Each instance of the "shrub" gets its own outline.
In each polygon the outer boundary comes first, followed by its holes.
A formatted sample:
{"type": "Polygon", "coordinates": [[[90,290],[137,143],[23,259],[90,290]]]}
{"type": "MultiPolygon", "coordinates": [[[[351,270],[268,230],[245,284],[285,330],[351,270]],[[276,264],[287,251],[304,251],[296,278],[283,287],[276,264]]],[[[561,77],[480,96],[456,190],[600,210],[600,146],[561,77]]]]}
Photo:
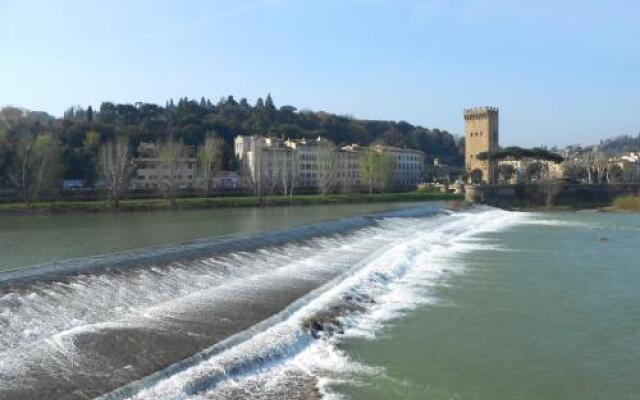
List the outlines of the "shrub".
{"type": "Polygon", "coordinates": [[[640,211],[640,196],[626,195],[627,196],[622,196],[615,199],[613,205],[614,209],[629,211],[640,211]]]}

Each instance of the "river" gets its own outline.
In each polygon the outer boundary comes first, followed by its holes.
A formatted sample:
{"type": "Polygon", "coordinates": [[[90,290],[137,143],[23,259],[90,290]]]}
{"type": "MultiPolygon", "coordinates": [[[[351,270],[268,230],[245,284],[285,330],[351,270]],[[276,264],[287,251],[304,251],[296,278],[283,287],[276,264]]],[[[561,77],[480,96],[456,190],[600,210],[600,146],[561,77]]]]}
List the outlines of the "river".
{"type": "MultiPolygon", "coordinates": [[[[86,244],[103,243],[98,237],[112,230],[95,222],[86,228],[92,235],[71,232],[80,222],[50,224],[58,234],[38,232],[37,219],[23,221],[21,229],[0,229],[0,237],[36,238],[24,247],[2,246],[0,256],[12,260],[0,278],[0,399],[46,398],[161,399],[392,399],[640,399],[640,272],[637,267],[640,239],[640,214],[581,212],[510,212],[481,206],[459,210],[442,203],[431,204],[323,206],[308,208],[235,211],[240,221],[246,217],[254,223],[234,223],[232,213],[213,216],[207,212],[121,216],[104,224],[122,224],[119,235],[130,239],[89,250],[51,250],[52,260],[39,248],[36,255],[16,255],[23,249],[82,241],[86,244]],[[227,218],[224,229],[212,226],[220,217],[227,218]],[[153,236],[134,241],[143,230],[153,236]],[[138,227],[148,217],[150,227],[138,227]]],[[[106,218],[92,215],[72,218],[106,218]]]]}

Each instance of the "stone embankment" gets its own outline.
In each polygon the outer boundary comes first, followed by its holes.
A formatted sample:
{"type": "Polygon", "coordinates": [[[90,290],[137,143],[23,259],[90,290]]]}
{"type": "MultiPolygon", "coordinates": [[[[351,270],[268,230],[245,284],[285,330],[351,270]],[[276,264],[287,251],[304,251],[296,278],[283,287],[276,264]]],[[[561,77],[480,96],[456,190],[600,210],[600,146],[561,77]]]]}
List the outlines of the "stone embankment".
{"type": "Polygon", "coordinates": [[[600,207],[606,207],[611,206],[615,199],[622,196],[635,195],[640,195],[640,184],[575,184],[553,183],[545,183],[541,184],[505,185],[467,185],[465,196],[467,202],[485,204],[505,208],[526,208],[549,207],[554,206],[579,208],[600,207]]]}

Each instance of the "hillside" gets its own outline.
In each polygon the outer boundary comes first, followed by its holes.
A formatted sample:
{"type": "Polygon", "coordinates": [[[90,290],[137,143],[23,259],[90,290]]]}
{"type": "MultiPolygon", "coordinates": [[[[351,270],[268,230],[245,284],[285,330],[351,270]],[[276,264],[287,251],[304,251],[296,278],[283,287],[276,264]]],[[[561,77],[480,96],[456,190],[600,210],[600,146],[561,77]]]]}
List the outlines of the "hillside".
{"type": "Polygon", "coordinates": [[[199,101],[184,98],[175,103],[172,99],[163,106],[145,103],[127,104],[102,103],[99,109],[73,107],[66,111],[63,118],[54,118],[42,112],[33,112],[7,107],[0,111],[0,183],[8,184],[12,160],[22,134],[51,133],[60,152],[62,175],[66,178],[93,180],[96,173],[96,153],[98,145],[117,134],[127,136],[134,152],[140,142],[154,142],[173,138],[195,148],[202,143],[207,132],[215,132],[225,140],[225,167],[234,169],[233,150],[233,138],[240,134],[258,134],[294,138],[314,138],[320,135],[328,138],[340,145],[355,143],[363,145],[374,143],[383,143],[394,146],[419,149],[431,156],[436,156],[451,164],[463,164],[457,140],[449,132],[412,125],[406,122],[364,120],[324,112],[300,111],[289,105],[276,107],[270,95],[251,106],[245,98],[237,101],[230,95],[215,104],[204,98],[199,101]]]}

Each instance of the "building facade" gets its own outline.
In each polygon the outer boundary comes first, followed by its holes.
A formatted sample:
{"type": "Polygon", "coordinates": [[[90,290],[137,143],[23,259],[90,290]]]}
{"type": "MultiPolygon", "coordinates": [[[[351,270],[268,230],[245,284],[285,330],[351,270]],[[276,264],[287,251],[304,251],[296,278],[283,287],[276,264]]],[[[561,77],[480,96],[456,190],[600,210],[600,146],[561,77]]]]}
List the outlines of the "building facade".
{"type": "MultiPolygon", "coordinates": [[[[310,190],[314,189],[323,190],[330,186],[331,191],[349,192],[362,190],[364,185],[360,178],[361,157],[370,149],[356,145],[351,145],[338,148],[329,140],[319,137],[315,139],[299,139],[282,141],[281,139],[255,136],[238,136],[235,141],[236,156],[250,176],[253,185],[260,184],[262,192],[282,191],[287,185],[289,189],[295,187],[310,190]]],[[[386,146],[373,146],[371,149],[378,153],[390,154],[393,159],[393,171],[390,187],[397,189],[412,188],[424,180],[424,169],[425,155],[423,151],[386,146]]]]}
{"type": "Polygon", "coordinates": [[[135,168],[135,172],[132,177],[129,187],[132,189],[157,189],[161,188],[163,178],[168,180],[167,173],[174,174],[173,178],[176,183],[178,189],[186,189],[196,187],[197,178],[196,173],[197,160],[194,158],[189,158],[178,160],[170,172],[163,169],[163,160],[156,158],[135,158],[133,161],[135,168]]]}
{"type": "Polygon", "coordinates": [[[479,180],[488,183],[492,183],[495,178],[495,162],[492,160],[483,160],[478,158],[479,153],[492,152],[499,150],[499,113],[498,108],[492,107],[479,107],[479,108],[464,109],[465,129],[465,167],[471,178],[480,171],[481,175],[479,180]]]}
{"type": "Polygon", "coordinates": [[[390,154],[394,159],[394,172],[391,184],[396,188],[401,188],[414,187],[418,184],[424,182],[425,170],[425,153],[421,151],[412,149],[392,147],[390,146],[373,146],[375,152],[390,154]]]}

